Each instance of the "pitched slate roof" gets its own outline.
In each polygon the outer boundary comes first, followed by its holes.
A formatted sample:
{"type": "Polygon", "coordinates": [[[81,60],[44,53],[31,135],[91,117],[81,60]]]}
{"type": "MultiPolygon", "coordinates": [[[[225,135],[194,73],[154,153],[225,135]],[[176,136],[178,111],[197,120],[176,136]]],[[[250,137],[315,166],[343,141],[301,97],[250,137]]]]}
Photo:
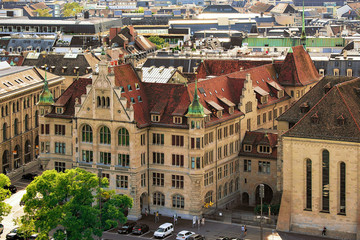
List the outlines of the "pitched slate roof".
{"type": "Polygon", "coordinates": [[[284,86],[304,86],[320,81],[321,77],[317,71],[308,53],[304,49],[302,45],[298,46],[292,47],[294,53],[288,53],[283,63],[279,72],[279,82],[284,86]]]}
{"type": "Polygon", "coordinates": [[[314,86],[300,99],[296,102],[285,112],[276,119],[279,121],[285,121],[291,123],[295,123],[299,121],[306,113],[306,111],[301,112],[301,107],[305,107],[306,104],[309,107],[308,110],[315,106],[326,93],[328,91],[332,88],[337,84],[348,81],[355,78],[353,77],[344,77],[326,76],[321,80],[314,86]]]}
{"type": "Polygon", "coordinates": [[[320,139],[339,141],[360,142],[360,78],[354,79],[339,83],[335,85],[312,107],[310,111],[303,116],[293,127],[284,134],[284,136],[305,138],[320,139]],[[313,121],[315,117],[317,121],[313,121]]]}
{"type": "Polygon", "coordinates": [[[56,108],[53,108],[52,113],[46,115],[49,117],[73,118],[72,117],[74,116],[75,112],[75,99],[77,98],[80,104],[81,102],[81,95],[86,94],[86,86],[90,84],[91,86],[92,82],[92,78],[79,78],[79,79],[73,82],[65,91],[56,101],[54,105],[57,106],[64,107],[64,112],[61,114],[56,114],[56,108]]]}
{"type": "Polygon", "coordinates": [[[266,132],[266,130],[261,130],[257,131],[246,131],[245,135],[243,139],[242,146],[239,153],[239,156],[247,156],[264,158],[271,159],[277,159],[277,143],[278,135],[275,133],[266,132]],[[271,150],[270,154],[263,153],[259,153],[258,150],[257,146],[258,146],[261,145],[270,146],[271,150]],[[247,145],[251,145],[252,147],[251,151],[250,152],[246,152],[244,151],[244,147],[245,143],[247,145]]]}

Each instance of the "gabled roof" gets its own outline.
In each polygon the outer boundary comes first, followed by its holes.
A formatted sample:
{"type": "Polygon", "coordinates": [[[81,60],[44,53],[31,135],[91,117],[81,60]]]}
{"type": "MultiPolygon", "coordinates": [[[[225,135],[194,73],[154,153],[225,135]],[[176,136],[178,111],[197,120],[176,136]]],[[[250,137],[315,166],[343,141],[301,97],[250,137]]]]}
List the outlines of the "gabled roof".
{"type": "Polygon", "coordinates": [[[313,106],[314,107],[316,103],[320,101],[320,100],[326,93],[328,91],[337,84],[348,81],[355,78],[353,77],[342,77],[326,76],[321,80],[314,86],[301,98],[296,102],[285,112],[276,119],[279,121],[284,121],[292,123],[298,122],[306,113],[302,113],[300,108],[305,105],[309,107],[309,111],[313,106]]]}
{"type": "Polygon", "coordinates": [[[150,41],[146,38],[142,36],[138,36],[137,38],[136,36],[135,42],[137,47],[144,51],[149,51],[155,49],[156,49],[156,45],[150,41]]]}
{"type": "Polygon", "coordinates": [[[254,13],[263,13],[268,12],[275,7],[271,4],[268,4],[260,2],[256,2],[252,7],[251,5],[251,9],[250,11],[254,13]]]}
{"type": "Polygon", "coordinates": [[[331,140],[338,141],[360,142],[360,78],[355,79],[339,83],[335,85],[313,106],[311,110],[307,113],[288,131],[283,135],[289,137],[294,137],[331,140]],[[315,123],[313,120],[315,113],[317,118],[315,123]]]}
{"type": "Polygon", "coordinates": [[[281,14],[284,13],[294,13],[295,11],[294,6],[293,8],[290,4],[286,3],[281,3],[277,4],[274,8],[272,8],[270,12],[273,13],[281,14]]]}
{"type": "Polygon", "coordinates": [[[292,47],[294,53],[288,53],[283,63],[279,72],[279,81],[281,85],[286,86],[304,86],[320,81],[321,77],[317,71],[308,53],[304,50],[303,46],[299,45],[301,46],[292,47]]]}
{"type": "Polygon", "coordinates": [[[247,131],[244,136],[241,149],[240,148],[239,156],[247,156],[264,158],[273,159],[277,159],[277,142],[278,136],[276,133],[266,132],[266,130],[259,130],[257,131],[247,131]],[[259,154],[257,146],[262,145],[269,146],[271,149],[271,153],[269,154],[264,153],[260,153],[259,154]],[[245,152],[244,149],[244,144],[253,146],[250,152],[245,152]]]}

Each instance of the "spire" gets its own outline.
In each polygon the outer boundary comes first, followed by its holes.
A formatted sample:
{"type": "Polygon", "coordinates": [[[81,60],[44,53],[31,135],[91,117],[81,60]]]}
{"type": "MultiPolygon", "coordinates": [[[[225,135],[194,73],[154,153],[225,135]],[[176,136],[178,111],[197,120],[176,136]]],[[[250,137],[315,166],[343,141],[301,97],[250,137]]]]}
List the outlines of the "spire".
{"type": "Polygon", "coordinates": [[[39,98],[39,102],[36,104],[41,105],[50,105],[54,104],[53,96],[48,87],[47,77],[46,64],[44,72],[45,70],[44,84],[43,91],[40,93],[39,98]]]}
{"type": "Polygon", "coordinates": [[[300,39],[301,42],[305,49],[306,46],[305,44],[306,38],[305,25],[304,8],[304,0],[303,0],[303,4],[302,17],[302,31],[300,39]]]}
{"type": "Polygon", "coordinates": [[[188,112],[186,115],[186,117],[205,117],[204,110],[204,109],[200,102],[199,103],[199,98],[197,92],[197,78],[195,81],[195,88],[194,97],[192,102],[189,106],[188,108],[188,112]]]}

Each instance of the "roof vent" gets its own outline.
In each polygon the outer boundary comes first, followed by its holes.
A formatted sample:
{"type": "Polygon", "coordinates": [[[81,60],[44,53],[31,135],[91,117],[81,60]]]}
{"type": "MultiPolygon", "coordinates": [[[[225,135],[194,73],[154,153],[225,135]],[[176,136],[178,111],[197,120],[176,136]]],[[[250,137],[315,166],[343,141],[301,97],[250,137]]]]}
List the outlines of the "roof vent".
{"type": "Polygon", "coordinates": [[[345,119],[342,113],[341,115],[337,117],[337,124],[340,126],[345,125],[345,119]]]}
{"type": "Polygon", "coordinates": [[[318,112],[315,112],[311,117],[311,121],[312,123],[317,124],[319,123],[319,119],[318,112]]]}
{"type": "Polygon", "coordinates": [[[331,82],[328,82],[324,87],[324,92],[325,94],[330,91],[331,87],[331,82]]]}

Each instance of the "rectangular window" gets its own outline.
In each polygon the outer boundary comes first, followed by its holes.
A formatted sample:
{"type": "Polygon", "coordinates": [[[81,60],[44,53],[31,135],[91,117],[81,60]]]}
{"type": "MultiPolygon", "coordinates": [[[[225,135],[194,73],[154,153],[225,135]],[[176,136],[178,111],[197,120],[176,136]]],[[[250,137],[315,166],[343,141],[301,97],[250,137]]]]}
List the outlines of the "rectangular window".
{"type": "Polygon", "coordinates": [[[239,172],[239,160],[238,158],[235,162],[235,172],[239,172]]]}
{"type": "Polygon", "coordinates": [[[228,127],[226,127],[228,126],[224,127],[224,137],[225,139],[228,135],[228,127]]]}
{"type": "Polygon", "coordinates": [[[257,117],[257,125],[260,125],[261,121],[261,116],[259,114],[257,117]]]}
{"type": "Polygon", "coordinates": [[[250,131],[251,131],[251,119],[247,119],[247,130],[250,131]]]}
{"type": "Polygon", "coordinates": [[[89,150],[82,150],[82,160],[83,162],[92,163],[93,161],[93,151],[89,150]]]}
{"type": "Polygon", "coordinates": [[[172,187],[174,188],[183,189],[184,187],[184,176],[176,175],[172,175],[172,187]]]}
{"type": "Polygon", "coordinates": [[[244,144],[244,152],[251,152],[252,150],[252,145],[246,144],[244,144]]]}
{"type": "Polygon", "coordinates": [[[307,210],[311,210],[312,208],[312,163],[310,159],[307,159],[306,164],[306,208],[307,210]]]}
{"type": "Polygon", "coordinates": [[[218,129],[218,140],[221,140],[222,138],[222,129],[218,129]]]}
{"type": "Polygon", "coordinates": [[[141,175],[141,187],[146,187],[146,173],[142,174],[141,175]]]}
{"type": "Polygon", "coordinates": [[[231,124],[229,130],[229,134],[230,136],[234,134],[234,126],[235,125],[231,124]]]}
{"type": "Polygon", "coordinates": [[[209,145],[211,142],[212,144],[214,140],[213,136],[213,132],[209,132],[208,135],[209,133],[209,145]]]}
{"type": "Polygon", "coordinates": [[[144,165],[146,165],[146,153],[141,153],[141,163],[142,167],[144,165]]]}
{"type": "Polygon", "coordinates": [[[175,166],[183,167],[184,165],[184,155],[172,154],[172,165],[175,166]]]}
{"type": "Polygon", "coordinates": [[[164,174],[162,173],[153,173],[153,185],[155,186],[159,186],[163,187],[164,185],[164,174]]]}
{"type": "Polygon", "coordinates": [[[129,154],[118,154],[118,166],[125,167],[129,167],[129,158],[130,158],[129,154]]]}
{"type": "Polygon", "coordinates": [[[269,111],[268,114],[268,120],[271,121],[272,119],[272,111],[269,111]]]}
{"type": "Polygon", "coordinates": [[[266,123],[266,113],[263,113],[263,123],[266,123]]]}
{"type": "Polygon", "coordinates": [[[206,166],[213,163],[213,157],[214,153],[213,155],[213,150],[209,151],[204,154],[204,166],[206,166]]]}
{"type": "Polygon", "coordinates": [[[172,146],[184,146],[184,136],[174,135],[172,135],[172,146]]]}
{"type": "Polygon", "coordinates": [[[142,146],[146,144],[146,139],[145,138],[146,134],[141,134],[141,144],[142,146]]]}
{"type": "Polygon", "coordinates": [[[209,172],[204,174],[204,186],[206,186],[212,184],[213,184],[213,171],[211,171],[209,172]]]}
{"type": "Polygon", "coordinates": [[[111,153],[107,152],[100,152],[100,162],[101,164],[110,165],[111,163],[111,153]]]}
{"type": "Polygon", "coordinates": [[[270,162],[264,161],[259,161],[258,170],[259,173],[263,173],[270,174],[270,162]]]}
{"type": "Polygon", "coordinates": [[[160,145],[164,145],[164,134],[161,134],[153,133],[153,144],[160,145]]]}
{"type": "Polygon", "coordinates": [[[214,175],[212,170],[210,173],[209,171],[209,184],[213,184],[214,179],[214,175]]]}
{"type": "Polygon", "coordinates": [[[235,133],[239,133],[240,129],[240,124],[239,123],[235,123],[235,133]]]}
{"type": "Polygon", "coordinates": [[[45,134],[45,128],[44,124],[41,124],[41,134],[45,134]]]}
{"type": "Polygon", "coordinates": [[[50,125],[49,124],[45,124],[45,134],[48,135],[50,134],[50,125]]]}
{"type": "Polygon", "coordinates": [[[235,152],[238,152],[240,147],[240,140],[236,140],[235,143],[235,152]]]}
{"type": "Polygon", "coordinates": [[[191,168],[194,169],[200,169],[202,167],[201,158],[202,157],[191,157],[191,168]]]}
{"type": "Polygon", "coordinates": [[[251,172],[251,160],[244,160],[244,172],[251,172]]]}
{"type": "Polygon", "coordinates": [[[65,172],[66,168],[65,166],[65,162],[55,162],[55,170],[58,172],[65,172]]]}
{"type": "Polygon", "coordinates": [[[270,154],[270,146],[260,145],[258,147],[258,151],[259,153],[263,153],[270,154]]]}
{"type": "Polygon", "coordinates": [[[55,153],[60,154],[65,154],[66,152],[65,147],[65,143],[55,142],[55,153]]]}
{"type": "Polygon", "coordinates": [[[65,125],[59,125],[55,124],[55,135],[65,135],[65,125]]]}
{"type": "Polygon", "coordinates": [[[219,167],[217,170],[217,177],[219,181],[222,177],[222,167],[219,167]]]}
{"type": "Polygon", "coordinates": [[[324,150],[322,154],[322,211],[327,212],[331,211],[330,210],[329,208],[330,200],[330,195],[329,197],[330,192],[329,185],[330,181],[329,174],[329,152],[326,150],[324,150]]]}
{"type": "Polygon", "coordinates": [[[277,118],[277,109],[272,110],[274,111],[273,115],[274,119],[277,118]]]}
{"type": "Polygon", "coordinates": [[[234,162],[232,162],[229,164],[230,174],[232,174],[234,173],[234,162]]]}
{"type": "Polygon", "coordinates": [[[227,157],[228,155],[228,145],[226,145],[228,144],[224,145],[224,157],[227,157]]]}
{"type": "Polygon", "coordinates": [[[164,164],[164,153],[153,152],[153,164],[164,164]]]}
{"type": "Polygon", "coordinates": [[[222,176],[227,177],[228,175],[228,164],[225,164],[224,167],[224,175],[222,176]]]}
{"type": "Polygon", "coordinates": [[[231,156],[234,152],[234,142],[230,143],[229,147],[230,145],[229,149],[230,153],[231,156]]]}
{"type": "Polygon", "coordinates": [[[121,188],[128,189],[128,176],[120,175],[116,175],[116,186],[117,188],[121,188]]]}
{"type": "Polygon", "coordinates": [[[191,149],[200,149],[201,147],[201,138],[191,138],[191,149]]]}
{"type": "Polygon", "coordinates": [[[222,147],[219,147],[218,150],[217,154],[218,152],[218,159],[222,159],[222,147]]]}

